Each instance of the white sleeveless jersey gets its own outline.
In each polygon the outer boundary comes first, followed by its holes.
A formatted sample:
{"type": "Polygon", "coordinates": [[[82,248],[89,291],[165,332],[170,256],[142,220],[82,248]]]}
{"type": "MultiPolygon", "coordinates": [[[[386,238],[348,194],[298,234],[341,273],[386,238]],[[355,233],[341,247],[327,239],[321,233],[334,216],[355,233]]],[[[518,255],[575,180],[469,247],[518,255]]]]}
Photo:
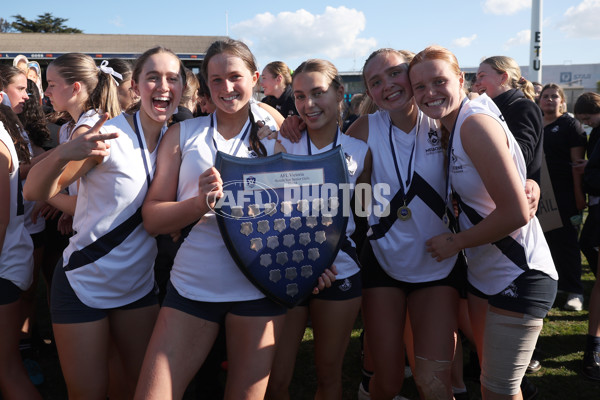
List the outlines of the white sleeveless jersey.
{"type": "MultiPolygon", "coordinates": [[[[498,242],[466,249],[469,282],[476,288],[487,295],[494,295],[505,289],[511,282],[528,269],[535,269],[545,273],[557,281],[558,278],[550,252],[538,220],[534,218],[529,223],[498,242]]],[[[497,117],[501,114],[496,105],[486,94],[472,101],[466,100],[462,107],[458,116],[451,146],[450,179],[452,187],[459,196],[459,206],[461,210],[459,221],[461,231],[465,231],[494,211],[495,206],[471,160],[463,148],[460,133],[461,126],[468,117],[474,114],[484,114],[490,116],[501,125],[508,139],[509,149],[524,186],[526,178],[526,168],[523,156],[517,143],[505,122],[497,117]]]]}
{"type": "Polygon", "coordinates": [[[154,285],[153,265],[157,253],[156,242],[145,230],[141,221],[141,207],[154,171],[154,164],[148,151],[141,125],[139,138],[122,113],[104,125],[102,132],[120,132],[119,138],[110,140],[110,154],[98,165],[81,178],[73,226],[76,234],[72,236],[63,256],[67,277],[79,299],[86,305],[96,308],[114,308],[136,301],[149,293],[154,285]]]}
{"type": "MultiPolygon", "coordinates": [[[[351,137],[342,133],[338,128],[337,137],[335,141],[335,145],[341,145],[344,152],[349,173],[350,183],[352,188],[348,194],[349,198],[342,200],[342,203],[349,203],[352,196],[357,179],[363,171],[365,156],[368,150],[367,144],[360,140],[351,137]]],[[[334,144],[328,145],[319,150],[310,140],[306,131],[304,131],[299,142],[293,143],[289,140],[282,137],[280,140],[287,153],[301,155],[308,155],[308,145],[311,149],[311,154],[319,154],[331,150],[334,144]]],[[[359,267],[357,263],[344,249],[343,245],[333,263],[336,267],[338,272],[335,279],[343,279],[353,275],[359,272],[359,267]]],[[[352,215],[349,215],[346,231],[346,240],[351,247],[355,249],[355,244],[350,237],[353,233],[355,229],[355,224],[352,215]]]]}
{"type": "MultiPolygon", "coordinates": [[[[263,293],[252,284],[239,269],[229,253],[220,233],[214,212],[210,211],[203,216],[193,227],[185,239],[176,255],[170,277],[172,284],[183,297],[196,301],[221,302],[253,300],[265,297],[263,293]]],[[[236,137],[226,140],[219,134],[215,114],[204,117],[200,117],[180,122],[180,137],[181,161],[177,194],[177,202],[198,196],[198,178],[207,169],[214,166],[217,148],[225,153],[240,157],[257,157],[249,148],[249,132],[242,142],[244,130],[251,128],[249,119],[236,137]],[[214,128],[211,128],[211,121],[214,117],[214,128]]],[[[261,140],[269,155],[273,154],[276,140],[261,140]]]]}
{"type": "Polygon", "coordinates": [[[0,277],[10,281],[22,290],[27,290],[32,283],[33,265],[33,244],[31,238],[24,225],[24,209],[19,172],[19,162],[13,142],[12,138],[0,122],[0,140],[8,149],[10,153],[12,165],[12,171],[9,172],[10,192],[10,214],[9,221],[0,254],[0,277]]]}
{"type": "Polygon", "coordinates": [[[450,231],[441,219],[445,210],[444,196],[446,185],[444,173],[444,153],[440,142],[441,135],[436,122],[419,111],[416,126],[407,134],[391,124],[390,115],[385,111],[379,111],[369,115],[369,129],[368,144],[372,153],[373,163],[371,181],[374,192],[373,203],[374,207],[369,219],[371,244],[375,255],[385,272],[396,280],[408,282],[429,282],[447,277],[455,265],[456,257],[452,257],[438,263],[426,250],[425,242],[432,237],[450,231]],[[400,189],[400,182],[395,167],[392,149],[390,145],[390,125],[399,170],[404,182],[405,192],[410,162],[410,170],[414,171],[408,188],[409,200],[407,204],[412,214],[411,218],[405,221],[397,219],[394,212],[390,213],[394,223],[389,227],[389,217],[380,218],[381,210],[389,209],[389,204],[400,189]],[[378,228],[387,226],[389,230],[380,232],[378,228]]]}
{"type": "MultiPolygon", "coordinates": [[[[24,223],[27,230],[29,234],[34,234],[42,232],[45,228],[45,220],[43,217],[39,217],[34,225],[32,218],[33,210],[35,206],[36,202],[34,201],[29,201],[24,199],[25,212],[24,217],[24,223]]],[[[22,131],[22,136],[27,140],[30,156],[32,159],[34,155],[32,146],[28,135],[26,131],[22,131]]],[[[21,182],[24,186],[26,179],[21,182]]]]}
{"type": "Polygon", "coordinates": [[[249,102],[251,111],[256,122],[263,121],[265,125],[270,127],[273,130],[278,130],[277,124],[274,119],[268,111],[259,106],[257,101],[252,98],[249,102]]]}

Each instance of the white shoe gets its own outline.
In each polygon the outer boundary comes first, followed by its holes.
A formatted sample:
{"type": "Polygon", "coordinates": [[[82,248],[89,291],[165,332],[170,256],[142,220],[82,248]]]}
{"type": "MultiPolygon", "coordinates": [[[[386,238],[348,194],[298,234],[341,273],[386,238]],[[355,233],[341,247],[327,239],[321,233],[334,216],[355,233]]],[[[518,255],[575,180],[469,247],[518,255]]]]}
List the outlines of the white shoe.
{"type": "Polygon", "coordinates": [[[568,296],[567,300],[563,307],[564,310],[571,311],[582,311],[583,307],[583,295],[571,293],[568,296]]]}
{"type": "Polygon", "coordinates": [[[359,385],[357,399],[360,400],[370,400],[370,394],[364,388],[362,382],[359,385]]]}

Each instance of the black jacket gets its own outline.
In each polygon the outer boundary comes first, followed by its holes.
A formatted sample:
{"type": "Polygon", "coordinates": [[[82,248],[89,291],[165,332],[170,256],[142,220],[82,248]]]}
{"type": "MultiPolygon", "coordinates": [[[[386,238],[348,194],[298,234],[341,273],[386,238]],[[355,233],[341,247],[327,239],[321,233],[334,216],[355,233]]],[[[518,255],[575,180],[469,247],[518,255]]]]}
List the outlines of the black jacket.
{"type": "Polygon", "coordinates": [[[543,157],[543,120],[541,110],[535,103],[524,96],[523,92],[518,89],[511,89],[497,96],[493,100],[500,110],[511,132],[519,144],[524,157],[527,169],[527,178],[532,179],[540,184],[540,174],[543,157]]]}
{"type": "Polygon", "coordinates": [[[271,106],[276,109],[281,113],[284,118],[286,118],[291,115],[298,115],[298,113],[295,106],[295,102],[291,86],[288,86],[282,95],[278,98],[271,95],[264,97],[261,101],[271,106]]]}
{"type": "Polygon", "coordinates": [[[591,195],[600,196],[600,146],[597,142],[593,151],[588,156],[588,162],[585,168],[583,179],[583,184],[585,192],[591,195]]]}

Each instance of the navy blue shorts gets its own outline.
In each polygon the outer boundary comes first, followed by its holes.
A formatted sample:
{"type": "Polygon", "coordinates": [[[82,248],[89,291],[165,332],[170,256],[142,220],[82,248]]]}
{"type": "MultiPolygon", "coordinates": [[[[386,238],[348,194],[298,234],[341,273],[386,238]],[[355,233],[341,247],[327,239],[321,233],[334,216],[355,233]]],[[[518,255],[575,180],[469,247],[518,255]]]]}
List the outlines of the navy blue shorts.
{"type": "Polygon", "coordinates": [[[285,306],[279,304],[267,298],[245,301],[219,302],[208,302],[191,300],[181,296],[169,280],[167,287],[167,292],[164,300],[162,306],[172,308],[205,320],[211,321],[220,324],[224,324],[226,315],[229,313],[241,316],[276,316],[285,314],[287,310],[285,306]]]}
{"type": "Polygon", "coordinates": [[[62,257],[54,270],[52,282],[50,307],[52,323],[61,324],[68,324],[98,321],[106,317],[111,310],[128,310],[146,307],[158,304],[158,298],[154,289],[145,296],[138,300],[120,307],[105,309],[99,309],[90,307],[81,302],[72,288],[67,278],[63,267],[62,257]]]}
{"type": "Polygon", "coordinates": [[[333,282],[331,287],[323,289],[317,294],[312,294],[299,304],[297,305],[307,307],[309,304],[310,300],[315,299],[331,301],[338,301],[347,300],[359,297],[362,295],[362,281],[360,272],[359,272],[347,278],[337,280],[333,282]]]}
{"type": "Polygon", "coordinates": [[[544,318],[553,305],[557,291],[558,282],[543,272],[531,269],[526,271],[518,277],[506,288],[497,294],[489,296],[481,292],[471,285],[468,285],[468,291],[474,295],[488,300],[488,304],[501,309],[529,315],[539,318],[544,318]]]}
{"type": "Polygon", "coordinates": [[[459,256],[454,267],[447,277],[437,280],[426,282],[419,282],[415,283],[402,281],[397,280],[387,274],[374,255],[371,244],[367,241],[363,247],[360,257],[360,262],[362,266],[362,284],[364,289],[380,287],[395,287],[403,290],[407,296],[413,291],[429,287],[440,286],[449,286],[455,288],[462,296],[465,291],[467,279],[466,274],[466,265],[464,257],[459,256]]]}
{"type": "Polygon", "coordinates": [[[22,290],[17,287],[12,281],[0,277],[0,305],[5,305],[13,303],[19,300],[22,290]]]}

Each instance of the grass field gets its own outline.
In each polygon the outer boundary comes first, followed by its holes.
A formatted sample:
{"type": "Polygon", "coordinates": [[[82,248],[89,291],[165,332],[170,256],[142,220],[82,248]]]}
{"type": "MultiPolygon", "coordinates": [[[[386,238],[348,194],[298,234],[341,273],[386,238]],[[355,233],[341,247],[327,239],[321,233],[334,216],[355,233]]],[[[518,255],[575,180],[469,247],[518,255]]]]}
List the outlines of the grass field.
{"type": "MultiPolygon", "coordinates": [[[[546,319],[539,342],[542,369],[537,373],[529,375],[530,379],[539,389],[539,400],[593,400],[600,399],[600,382],[594,382],[586,379],[579,373],[587,328],[589,294],[595,279],[586,264],[584,268],[583,280],[585,288],[585,301],[584,312],[566,312],[554,307],[546,319]]],[[[312,399],[316,386],[315,372],[312,360],[313,345],[312,330],[307,328],[296,363],[294,379],[290,389],[292,400],[305,400],[312,399]]],[[[67,398],[64,384],[55,352],[51,346],[46,346],[36,355],[45,375],[45,382],[38,388],[46,400],[61,400],[67,398]]],[[[360,346],[359,337],[362,324],[359,318],[356,323],[345,359],[343,373],[344,400],[356,400],[358,386],[360,381],[360,346]]],[[[418,400],[418,395],[413,381],[411,377],[405,381],[402,394],[413,400],[418,400]]],[[[200,388],[194,388],[185,395],[185,400],[200,399],[208,399],[200,388]]],[[[471,400],[480,399],[478,383],[467,380],[471,400]]],[[[555,304],[562,305],[565,300],[565,295],[559,295],[555,304]]],[[[44,305],[41,301],[40,313],[45,313],[44,305]]],[[[41,321],[48,320],[42,316],[41,321]]],[[[41,331],[47,336],[49,332],[41,331]]],[[[40,298],[45,298],[42,292],[40,298]]]]}

